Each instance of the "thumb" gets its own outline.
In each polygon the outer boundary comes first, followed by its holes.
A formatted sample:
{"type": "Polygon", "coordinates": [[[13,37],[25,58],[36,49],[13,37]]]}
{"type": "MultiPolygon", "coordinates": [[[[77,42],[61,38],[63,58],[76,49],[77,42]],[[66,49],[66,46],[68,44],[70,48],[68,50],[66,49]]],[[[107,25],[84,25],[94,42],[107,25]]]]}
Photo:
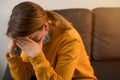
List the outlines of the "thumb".
{"type": "Polygon", "coordinates": [[[16,45],[14,40],[11,40],[8,47],[10,49],[16,48],[16,45]]]}
{"type": "Polygon", "coordinates": [[[43,36],[38,43],[41,45],[42,43],[43,45],[44,38],[43,36]]]}

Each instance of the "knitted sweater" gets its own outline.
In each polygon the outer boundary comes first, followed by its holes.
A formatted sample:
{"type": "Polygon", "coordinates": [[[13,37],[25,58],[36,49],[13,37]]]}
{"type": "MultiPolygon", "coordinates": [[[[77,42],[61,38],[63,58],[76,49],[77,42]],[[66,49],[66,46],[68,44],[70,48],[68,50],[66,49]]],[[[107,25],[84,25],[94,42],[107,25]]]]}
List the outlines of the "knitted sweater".
{"type": "Polygon", "coordinates": [[[43,45],[42,52],[39,53],[39,55],[33,58],[28,57],[24,51],[22,51],[21,56],[17,55],[13,56],[15,57],[10,58],[8,53],[7,52],[6,56],[9,66],[11,74],[14,80],[29,80],[31,76],[36,76],[37,80],[96,80],[96,76],[95,78],[93,69],[90,64],[89,58],[84,47],[82,40],[80,36],[77,31],[73,28],[68,30],[67,30],[60,34],[59,31],[53,34],[52,33],[51,39],[50,41],[43,45]]]}

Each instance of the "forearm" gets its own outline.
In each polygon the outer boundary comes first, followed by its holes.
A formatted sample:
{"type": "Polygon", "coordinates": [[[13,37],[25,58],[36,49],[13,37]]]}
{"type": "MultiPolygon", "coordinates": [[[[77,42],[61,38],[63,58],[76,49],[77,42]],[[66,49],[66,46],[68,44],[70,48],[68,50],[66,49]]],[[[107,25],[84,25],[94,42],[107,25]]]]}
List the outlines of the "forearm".
{"type": "Polygon", "coordinates": [[[59,69],[54,69],[54,68],[50,66],[50,64],[46,58],[45,57],[43,53],[41,53],[41,54],[34,58],[30,59],[30,61],[32,64],[35,71],[35,72],[37,79],[38,80],[71,80],[74,72],[75,66],[74,60],[75,61],[74,59],[73,62],[72,62],[68,60],[68,63],[63,63],[65,64],[69,64],[67,65],[64,66],[64,65],[60,67],[59,65],[59,69]]]}
{"type": "Polygon", "coordinates": [[[12,57],[9,56],[9,53],[7,53],[6,56],[10,70],[10,72],[12,76],[13,79],[16,80],[29,80],[29,79],[31,76],[31,72],[27,70],[26,65],[28,65],[26,62],[26,64],[23,62],[21,57],[17,55],[17,54],[12,57]]]}

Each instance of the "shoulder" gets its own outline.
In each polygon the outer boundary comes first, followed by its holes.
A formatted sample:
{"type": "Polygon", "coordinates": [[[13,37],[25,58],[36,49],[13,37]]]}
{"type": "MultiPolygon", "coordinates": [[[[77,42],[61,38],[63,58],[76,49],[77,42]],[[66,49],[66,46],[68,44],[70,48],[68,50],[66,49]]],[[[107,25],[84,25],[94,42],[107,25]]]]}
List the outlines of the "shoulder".
{"type": "Polygon", "coordinates": [[[80,41],[81,39],[81,38],[80,34],[77,32],[78,31],[73,28],[70,29],[65,31],[64,32],[61,37],[64,39],[73,40],[73,39],[76,40],[80,41]]]}
{"type": "Polygon", "coordinates": [[[60,42],[62,46],[67,46],[67,45],[72,47],[73,46],[77,46],[81,48],[82,49],[84,49],[84,44],[82,39],[79,33],[73,28],[70,29],[65,31],[59,38],[59,42],[60,42]]]}

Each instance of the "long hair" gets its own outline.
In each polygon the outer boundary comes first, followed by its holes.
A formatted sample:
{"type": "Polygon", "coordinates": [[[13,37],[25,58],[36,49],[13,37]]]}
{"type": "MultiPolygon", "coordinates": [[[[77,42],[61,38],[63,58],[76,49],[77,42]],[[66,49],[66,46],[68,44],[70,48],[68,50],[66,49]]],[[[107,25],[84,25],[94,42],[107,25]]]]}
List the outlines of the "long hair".
{"type": "Polygon", "coordinates": [[[5,33],[9,36],[14,37],[21,36],[21,37],[29,35],[41,28],[41,27],[46,20],[47,22],[47,17],[46,12],[43,10],[44,9],[37,4],[32,2],[23,2],[17,5],[13,8],[12,13],[9,20],[8,25],[7,33],[5,33]]]}
{"type": "Polygon", "coordinates": [[[64,31],[72,28],[72,27],[71,23],[64,18],[64,17],[57,13],[53,11],[47,10],[46,11],[46,12],[48,20],[49,25],[56,28],[61,32],[65,32],[64,31]]]}
{"type": "Polygon", "coordinates": [[[20,36],[18,37],[23,37],[31,34],[36,31],[40,29],[44,23],[44,22],[48,21],[48,22],[50,26],[51,27],[55,27],[61,31],[63,31],[67,29],[70,29],[71,25],[67,20],[58,14],[52,11],[47,11],[46,9],[46,11],[39,5],[35,3],[31,2],[23,2],[17,5],[13,8],[12,13],[9,20],[8,24],[8,28],[6,34],[9,36],[14,38],[20,36]]]}

